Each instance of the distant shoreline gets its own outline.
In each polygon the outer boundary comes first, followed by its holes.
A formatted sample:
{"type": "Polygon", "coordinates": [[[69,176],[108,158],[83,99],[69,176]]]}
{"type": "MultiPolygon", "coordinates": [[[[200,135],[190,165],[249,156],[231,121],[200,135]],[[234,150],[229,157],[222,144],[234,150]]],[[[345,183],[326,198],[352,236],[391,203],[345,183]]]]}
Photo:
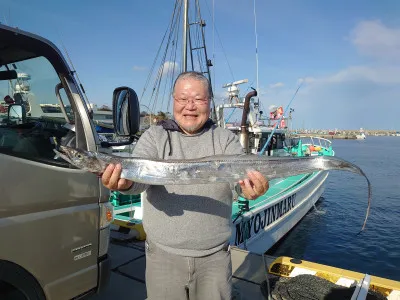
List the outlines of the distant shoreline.
{"type": "MultiPolygon", "coordinates": [[[[316,137],[316,136],[327,139],[332,139],[330,140],[337,139],[344,139],[355,140],[357,139],[356,135],[330,135],[314,133],[297,133],[297,135],[307,137],[316,137]]],[[[373,137],[382,136],[395,136],[393,135],[388,135],[380,134],[378,135],[367,135],[366,138],[373,136],[373,137]]],[[[400,137],[400,136],[398,136],[396,137],[400,137]]]]}

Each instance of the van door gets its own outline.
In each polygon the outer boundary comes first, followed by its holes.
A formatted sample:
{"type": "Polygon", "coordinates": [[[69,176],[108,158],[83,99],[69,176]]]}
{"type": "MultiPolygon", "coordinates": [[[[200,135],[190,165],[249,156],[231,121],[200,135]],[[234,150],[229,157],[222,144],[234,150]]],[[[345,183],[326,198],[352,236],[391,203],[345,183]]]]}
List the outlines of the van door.
{"type": "Polygon", "coordinates": [[[61,83],[61,78],[46,57],[40,56],[22,60],[1,66],[0,71],[14,69],[18,75],[16,79],[0,80],[0,164],[2,168],[0,175],[0,261],[6,261],[17,267],[21,267],[34,277],[42,288],[48,299],[69,299],[96,287],[98,283],[99,230],[99,199],[108,195],[100,195],[100,184],[96,175],[74,168],[55,154],[53,150],[60,143],[76,143],[76,137],[81,136],[78,140],[87,139],[89,131],[76,110],[78,105],[71,96],[73,91],[67,89],[67,93],[62,94],[62,104],[55,94],[56,86],[61,83]]]}

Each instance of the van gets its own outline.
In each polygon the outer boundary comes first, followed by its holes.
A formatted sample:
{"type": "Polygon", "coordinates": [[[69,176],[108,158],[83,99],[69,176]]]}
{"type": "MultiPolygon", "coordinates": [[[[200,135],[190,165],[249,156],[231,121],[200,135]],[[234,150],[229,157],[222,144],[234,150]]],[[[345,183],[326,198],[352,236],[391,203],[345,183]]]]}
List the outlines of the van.
{"type": "MultiPolygon", "coordinates": [[[[109,151],[111,143],[100,141],[91,117],[90,108],[71,69],[61,53],[53,43],[39,36],[0,24],[0,239],[0,299],[76,299],[100,292],[110,279],[111,260],[108,253],[111,224],[113,220],[113,209],[109,200],[110,192],[102,185],[99,176],[74,167],[59,157],[54,150],[60,145],[67,145],[90,151],[109,151]]],[[[126,103],[119,107],[120,134],[131,139],[139,125],[139,110],[136,117],[124,118],[138,108],[137,96],[130,88],[119,88],[113,93],[114,103],[126,103]],[[130,111],[121,109],[130,106],[130,111]]]]}

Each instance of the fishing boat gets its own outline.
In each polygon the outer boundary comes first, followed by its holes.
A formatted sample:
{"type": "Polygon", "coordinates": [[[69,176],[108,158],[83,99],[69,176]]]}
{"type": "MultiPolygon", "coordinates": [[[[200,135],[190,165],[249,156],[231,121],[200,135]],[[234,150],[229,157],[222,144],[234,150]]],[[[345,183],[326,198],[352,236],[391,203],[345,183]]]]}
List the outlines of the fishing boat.
{"type": "MultiPolygon", "coordinates": [[[[255,200],[249,201],[238,196],[233,199],[232,222],[233,232],[230,243],[239,248],[255,253],[263,253],[270,248],[295,226],[316,203],[324,191],[324,184],[328,176],[327,170],[313,173],[272,180],[268,192],[255,200]]],[[[288,114],[281,106],[264,118],[263,113],[259,110],[260,100],[254,100],[258,92],[252,91],[244,96],[240,94],[239,85],[247,82],[247,80],[240,80],[222,86],[228,89],[226,97],[222,103],[216,105],[214,96],[211,100],[212,110],[211,117],[217,125],[228,129],[238,135],[245,152],[256,155],[283,156],[334,155],[331,141],[314,136],[309,142],[303,142],[302,138],[291,134],[288,124],[291,120],[292,109],[288,109],[288,114]],[[242,122],[238,124],[229,123],[229,110],[235,110],[241,112],[242,122]]],[[[178,75],[176,63],[166,61],[166,57],[174,57],[167,52],[177,53],[177,34],[179,19],[183,15],[182,56],[181,71],[194,70],[201,72],[212,82],[210,68],[213,64],[207,55],[204,30],[205,22],[201,16],[198,1],[194,1],[190,9],[187,1],[177,0],[175,6],[170,25],[164,38],[170,42],[165,47],[164,54],[159,50],[161,59],[159,69],[154,68],[156,73],[154,87],[145,86],[143,90],[153,92],[148,96],[141,95],[142,102],[144,98],[149,102],[146,107],[156,107],[157,95],[165,94],[170,96],[171,92],[161,92],[161,87],[170,88],[174,78],[178,75]],[[167,75],[166,84],[160,84],[161,74],[167,75]],[[190,20],[189,15],[194,16],[190,20]],[[201,58],[196,59],[196,55],[201,58]]],[[[115,210],[115,218],[114,225],[120,230],[127,230],[133,235],[140,239],[145,239],[145,234],[141,225],[143,212],[140,195],[128,196],[112,191],[111,199],[115,210]]],[[[168,112],[170,98],[164,101],[168,112]]]]}
{"type": "MultiPolygon", "coordinates": [[[[326,170],[312,173],[277,179],[270,181],[270,188],[264,195],[255,200],[249,201],[238,197],[233,204],[232,220],[233,224],[233,234],[231,238],[231,245],[255,253],[261,254],[268,250],[296,225],[315,204],[321,196],[324,190],[324,183],[329,174],[326,170]]],[[[283,108],[279,107],[271,111],[268,117],[261,119],[267,123],[260,122],[258,107],[257,103],[251,103],[249,98],[240,99],[238,85],[247,80],[241,80],[224,86],[229,88],[229,95],[227,103],[217,106],[218,125],[228,129],[240,136],[241,143],[247,153],[251,153],[255,155],[282,156],[293,156],[297,157],[323,155],[334,156],[335,152],[332,148],[332,141],[319,137],[308,137],[293,135],[288,129],[292,118],[290,109],[288,117],[285,117],[283,108]],[[241,124],[230,124],[226,122],[224,110],[238,108],[243,110],[242,120],[241,124]]]]}
{"type": "Polygon", "coordinates": [[[356,135],[356,139],[358,139],[362,140],[366,139],[366,136],[364,131],[363,128],[360,128],[359,134],[356,135]]]}

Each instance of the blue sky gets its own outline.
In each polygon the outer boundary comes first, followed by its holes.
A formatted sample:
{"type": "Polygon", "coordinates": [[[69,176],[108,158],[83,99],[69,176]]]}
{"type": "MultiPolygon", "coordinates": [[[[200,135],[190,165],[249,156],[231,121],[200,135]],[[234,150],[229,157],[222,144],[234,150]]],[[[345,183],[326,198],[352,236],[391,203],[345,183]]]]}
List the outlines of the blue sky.
{"type": "MultiPolygon", "coordinates": [[[[336,128],[357,129],[361,127],[368,129],[400,129],[400,1],[395,0],[379,1],[365,0],[343,1],[292,0],[266,1],[256,0],[259,68],[259,97],[265,112],[271,104],[287,106],[301,80],[302,85],[298,94],[290,106],[294,108],[294,127],[320,128],[331,129],[336,128]]],[[[101,105],[111,103],[112,90],[116,87],[126,85],[131,87],[141,94],[163,35],[169,23],[174,4],[173,0],[139,1],[90,1],[1,0],[0,5],[0,22],[45,36],[61,48],[65,45],[91,102],[101,105]]],[[[213,33],[211,13],[213,0],[200,0],[202,15],[208,24],[205,28],[209,59],[213,59],[212,73],[217,104],[224,95],[223,83],[247,78],[249,83],[240,86],[243,94],[252,86],[256,88],[256,72],[253,0],[217,0],[214,5],[215,27],[219,33],[213,33]],[[233,74],[229,71],[228,62],[233,74]]],[[[160,102],[155,110],[166,110],[166,100],[162,108],[160,102]]],[[[148,99],[144,97],[141,103],[145,104],[148,99]]]]}

